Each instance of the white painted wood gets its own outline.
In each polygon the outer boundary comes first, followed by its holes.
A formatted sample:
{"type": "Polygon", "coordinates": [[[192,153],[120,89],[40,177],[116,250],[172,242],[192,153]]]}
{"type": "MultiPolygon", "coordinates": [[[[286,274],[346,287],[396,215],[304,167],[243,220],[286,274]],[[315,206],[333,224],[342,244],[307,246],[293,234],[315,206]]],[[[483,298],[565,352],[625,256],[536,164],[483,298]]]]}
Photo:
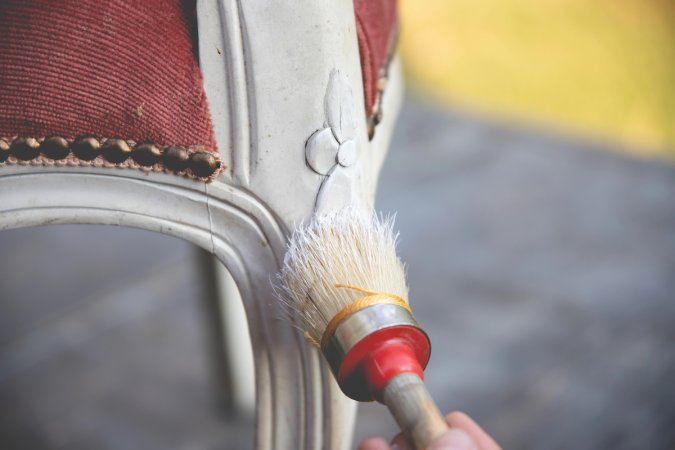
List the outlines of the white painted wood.
{"type": "Polygon", "coordinates": [[[328,175],[335,166],[337,160],[337,156],[340,145],[334,135],[330,128],[324,128],[315,132],[308,140],[306,146],[306,160],[309,167],[317,173],[324,176],[328,175]]]}
{"type": "MultiPolygon", "coordinates": [[[[256,449],[322,450],[345,450],[351,447],[356,405],[341,393],[322,357],[281,316],[270,282],[283,260],[287,236],[295,225],[312,214],[320,189],[323,193],[322,208],[334,208],[355,202],[372,209],[376,182],[400,100],[400,71],[395,63],[383,98],[384,116],[372,142],[367,139],[361,76],[352,2],[348,0],[326,2],[273,0],[198,0],[200,58],[219,148],[228,169],[209,185],[169,174],[91,167],[0,166],[0,230],[57,223],[109,224],[147,229],[182,238],[210,251],[226,266],[237,286],[246,315],[254,359],[257,432],[255,438],[256,449]],[[330,176],[310,169],[306,160],[306,143],[316,131],[332,127],[338,148],[330,176]],[[353,124],[338,125],[347,115],[354,118],[353,124]]],[[[244,332],[240,330],[230,343],[236,345],[244,332]]],[[[242,370],[241,379],[250,372],[242,370]]]]}
{"type": "Polygon", "coordinates": [[[247,320],[240,293],[233,278],[224,265],[214,257],[213,262],[216,274],[216,288],[221,315],[220,319],[223,324],[223,344],[226,349],[225,353],[228,359],[227,365],[232,388],[231,396],[234,410],[239,414],[249,416],[255,412],[255,381],[254,360],[247,320]]]}
{"type": "Polygon", "coordinates": [[[327,125],[331,128],[337,141],[341,144],[349,140],[353,140],[356,136],[357,127],[355,105],[351,87],[340,70],[333,69],[330,74],[324,104],[327,125]]]}
{"type": "MultiPolygon", "coordinates": [[[[319,2],[311,0],[289,2],[285,0],[203,0],[198,3],[198,20],[211,21],[214,15],[222,15],[221,23],[230,23],[228,17],[236,15],[239,27],[225,26],[223,42],[242,42],[241,46],[231,44],[239,62],[243,57],[246,81],[236,85],[240,92],[236,98],[246,97],[246,112],[239,101],[226,104],[230,114],[247,118],[238,120],[247,130],[250,136],[248,149],[241,148],[241,142],[233,134],[218,142],[220,149],[238,155],[233,171],[249,162],[250,186],[255,186],[255,194],[276,213],[287,226],[291,227],[311,213],[319,186],[323,183],[324,177],[306,168],[304,145],[313,133],[323,128],[327,120],[324,101],[331,74],[337,70],[341,75],[343,87],[352,93],[354,117],[365,118],[360,65],[353,7],[350,0],[319,2]]],[[[376,176],[368,170],[354,170],[349,182],[354,188],[342,190],[345,203],[351,200],[353,191],[368,193],[376,176]]],[[[212,97],[212,87],[222,81],[221,72],[210,70],[208,59],[212,52],[200,54],[210,106],[228,101],[221,96],[212,97]]],[[[368,147],[367,130],[364,124],[357,124],[354,139],[359,150],[368,147]]],[[[200,50],[212,48],[223,43],[201,40],[200,50]]]]}
{"type": "MultiPolygon", "coordinates": [[[[302,337],[286,323],[279,321],[280,311],[273,300],[269,277],[276,271],[284,252],[286,232],[269,210],[254,197],[239,188],[216,181],[210,185],[163,174],[140,175],[130,171],[61,167],[8,166],[1,169],[0,188],[4,195],[0,211],[0,229],[5,229],[59,223],[101,223],[144,228],[183,238],[212,252],[226,265],[236,281],[244,302],[255,354],[258,424],[256,444],[259,449],[310,448],[304,445],[312,437],[306,432],[312,421],[332,420],[320,414],[310,414],[307,405],[317,389],[305,379],[316,379],[314,372],[323,370],[310,355],[302,337]]],[[[332,388],[324,383],[323,390],[330,392],[332,388]]]]}
{"type": "Polygon", "coordinates": [[[363,158],[369,157],[369,160],[363,163],[368,165],[375,175],[371,180],[372,184],[364,187],[364,190],[374,195],[376,188],[377,178],[385,158],[403,99],[404,93],[404,83],[403,74],[400,57],[396,54],[390,64],[386,88],[383,95],[382,104],[382,119],[376,128],[375,134],[369,145],[369,150],[364,152],[363,158]]]}
{"type": "Polygon", "coordinates": [[[248,185],[250,177],[251,138],[250,134],[252,117],[249,110],[249,93],[247,87],[247,79],[244,40],[246,36],[241,21],[239,2],[235,0],[198,0],[198,28],[200,63],[204,76],[204,87],[208,97],[216,141],[220,149],[228,149],[223,153],[224,161],[228,168],[227,174],[239,184],[248,185]]]}

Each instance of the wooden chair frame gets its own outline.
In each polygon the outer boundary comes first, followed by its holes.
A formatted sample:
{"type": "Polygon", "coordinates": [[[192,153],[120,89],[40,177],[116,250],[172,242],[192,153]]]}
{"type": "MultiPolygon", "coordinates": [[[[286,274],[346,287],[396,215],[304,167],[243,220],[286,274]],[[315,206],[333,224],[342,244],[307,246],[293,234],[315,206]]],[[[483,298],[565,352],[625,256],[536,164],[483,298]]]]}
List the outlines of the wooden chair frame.
{"type": "Polygon", "coordinates": [[[138,170],[88,167],[9,165],[0,168],[0,230],[51,224],[110,224],[150,230],[182,238],[209,251],[226,266],[235,281],[244,303],[255,360],[256,396],[256,449],[346,450],[351,444],[356,405],[341,393],[323,359],[281,315],[269,282],[282,263],[289,230],[312,214],[322,187],[321,208],[332,208],[359,201],[372,207],[377,175],[385,153],[401,97],[402,85],[398,63],[394,59],[383,101],[384,117],[371,141],[367,135],[352,1],[317,2],[313,1],[289,2],[282,0],[200,0],[198,6],[200,59],[220,152],[228,168],[210,184],[163,173],[144,173],[138,170]],[[311,156],[312,135],[335,125],[331,111],[353,111],[353,129],[350,137],[357,152],[348,168],[336,165],[327,176],[316,172],[308,159],[326,157],[323,153],[311,156]]]}

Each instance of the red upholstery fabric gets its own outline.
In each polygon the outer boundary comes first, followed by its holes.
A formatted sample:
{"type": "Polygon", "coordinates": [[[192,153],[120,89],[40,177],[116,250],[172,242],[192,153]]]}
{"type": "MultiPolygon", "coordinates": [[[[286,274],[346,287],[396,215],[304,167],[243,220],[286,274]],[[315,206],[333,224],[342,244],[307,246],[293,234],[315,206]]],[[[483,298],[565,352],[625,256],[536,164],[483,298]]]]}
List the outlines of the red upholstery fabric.
{"type": "Polygon", "coordinates": [[[395,38],[397,18],[397,0],[354,0],[359,48],[361,58],[366,108],[368,116],[374,114],[378,99],[378,82],[380,70],[387,64],[390,50],[395,38]]]}
{"type": "MultiPolygon", "coordinates": [[[[93,1],[71,0],[0,0],[0,136],[24,135],[38,137],[60,135],[70,138],[80,134],[92,134],[99,137],[119,137],[139,141],[149,140],[161,145],[173,144],[200,145],[215,151],[215,144],[196,54],[196,19],[194,13],[194,0],[103,0],[93,1]]],[[[374,114],[378,98],[378,80],[380,71],[387,61],[396,26],[396,0],[355,0],[356,22],[363,75],[366,110],[369,116],[374,114]]]]}
{"type": "Polygon", "coordinates": [[[203,145],[210,150],[216,149],[196,54],[196,23],[194,0],[105,0],[93,1],[71,0],[0,0],[0,136],[24,135],[38,137],[56,135],[72,138],[79,134],[92,134],[98,137],[120,137],[137,141],[149,140],[159,144],[203,145]]]}

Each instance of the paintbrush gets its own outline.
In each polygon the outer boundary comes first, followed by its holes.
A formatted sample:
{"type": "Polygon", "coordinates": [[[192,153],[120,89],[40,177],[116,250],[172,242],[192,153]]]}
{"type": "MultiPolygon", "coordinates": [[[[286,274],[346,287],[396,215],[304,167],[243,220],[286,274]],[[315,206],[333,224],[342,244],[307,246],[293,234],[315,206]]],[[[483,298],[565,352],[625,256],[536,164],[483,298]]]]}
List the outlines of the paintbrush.
{"type": "Polygon", "coordinates": [[[407,302],[408,292],[404,267],[396,253],[397,236],[393,230],[393,219],[379,217],[372,213],[363,213],[353,207],[342,210],[317,214],[293,233],[279,278],[280,296],[291,319],[302,329],[307,340],[321,349],[343,392],[351,398],[360,401],[375,400],[386,405],[406,437],[419,450],[426,450],[431,441],[448,429],[446,422],[431,398],[423,381],[423,370],[430,357],[430,343],[426,334],[417,323],[407,302]]]}

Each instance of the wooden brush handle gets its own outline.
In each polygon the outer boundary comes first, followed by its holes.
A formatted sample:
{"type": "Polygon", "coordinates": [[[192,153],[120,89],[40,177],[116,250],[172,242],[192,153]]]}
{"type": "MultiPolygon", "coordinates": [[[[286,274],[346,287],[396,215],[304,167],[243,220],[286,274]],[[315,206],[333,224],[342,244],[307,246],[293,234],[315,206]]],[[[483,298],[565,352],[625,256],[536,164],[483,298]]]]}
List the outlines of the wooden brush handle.
{"type": "Polygon", "coordinates": [[[432,441],[448,429],[447,423],[432,399],[424,383],[415,373],[403,373],[392,378],[386,386],[383,392],[383,400],[404,434],[417,450],[426,450],[432,441]]]}

